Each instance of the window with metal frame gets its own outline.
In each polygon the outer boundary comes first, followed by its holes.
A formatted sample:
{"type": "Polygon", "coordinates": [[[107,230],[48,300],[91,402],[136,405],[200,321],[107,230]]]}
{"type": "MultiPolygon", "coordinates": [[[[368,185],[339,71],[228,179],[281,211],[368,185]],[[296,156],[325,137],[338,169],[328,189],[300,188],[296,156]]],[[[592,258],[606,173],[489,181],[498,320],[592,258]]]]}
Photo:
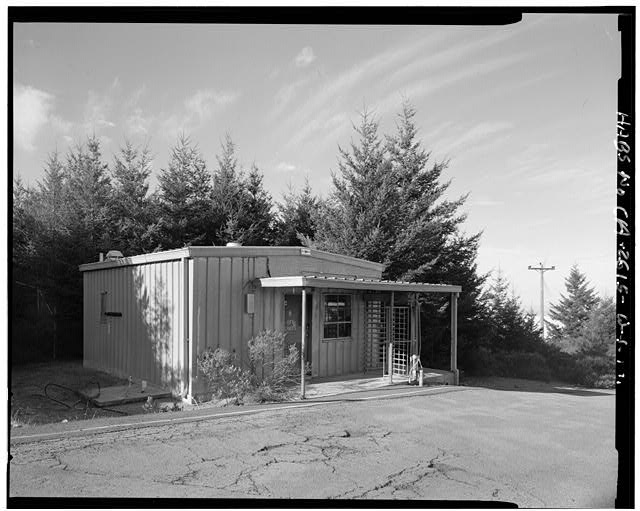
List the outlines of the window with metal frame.
{"type": "Polygon", "coordinates": [[[324,296],[324,304],[323,339],[331,339],[350,338],[352,328],[351,305],[351,295],[328,294],[324,296]]]}

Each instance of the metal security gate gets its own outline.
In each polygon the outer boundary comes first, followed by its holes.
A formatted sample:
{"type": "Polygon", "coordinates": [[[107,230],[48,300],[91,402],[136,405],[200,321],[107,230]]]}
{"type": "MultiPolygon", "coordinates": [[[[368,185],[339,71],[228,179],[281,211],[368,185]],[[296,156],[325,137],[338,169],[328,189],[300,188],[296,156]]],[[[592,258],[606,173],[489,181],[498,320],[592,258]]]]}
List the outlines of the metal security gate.
{"type": "Polygon", "coordinates": [[[393,308],[393,322],[390,330],[392,330],[392,344],[393,348],[392,355],[392,372],[393,376],[406,376],[409,374],[411,350],[412,341],[410,337],[409,318],[409,306],[397,306],[393,308]]]}
{"type": "Polygon", "coordinates": [[[410,358],[412,354],[412,344],[410,322],[410,306],[397,306],[391,307],[386,305],[380,300],[366,301],[365,317],[366,327],[365,360],[365,372],[382,370],[384,376],[389,374],[388,348],[389,339],[393,345],[391,369],[394,376],[407,376],[410,368],[410,358]],[[391,321],[391,310],[393,310],[393,321],[391,321]]]}
{"type": "Polygon", "coordinates": [[[386,357],[387,329],[387,317],[386,308],[381,300],[366,301],[365,324],[366,337],[365,350],[365,362],[364,364],[365,372],[382,369],[385,365],[386,357]]]}

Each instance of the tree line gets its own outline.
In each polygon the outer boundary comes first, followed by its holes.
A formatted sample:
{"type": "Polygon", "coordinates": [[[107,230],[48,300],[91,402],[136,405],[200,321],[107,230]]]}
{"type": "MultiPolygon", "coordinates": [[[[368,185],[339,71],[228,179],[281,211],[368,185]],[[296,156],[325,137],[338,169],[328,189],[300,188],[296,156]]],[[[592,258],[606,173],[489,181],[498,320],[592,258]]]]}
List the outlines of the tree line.
{"type": "MultiPolygon", "coordinates": [[[[552,311],[552,342],[545,342],[532,314],[524,311],[504,276],[479,273],[476,262],[481,233],[466,234],[462,229],[466,216],[462,209],[468,196],[449,197],[450,182],[442,179],[450,161],[434,161],[420,138],[413,106],[405,100],[396,118],[395,132],[380,135],[378,119],[368,111],[362,112],[348,148],[338,147],[338,169],[332,173],[332,187],[325,198],[315,195],[308,182],[300,191],[289,189],[278,202],[265,190],[263,173],[254,162],[247,171],[239,164],[237,148],[229,134],[223,139],[212,167],[205,159],[197,144],[184,134],[178,137],[165,168],[159,169],[157,189],[150,190],[152,159],[149,149],[126,142],[109,164],[105,161],[99,140],[94,136],[70,149],[64,157],[54,151],[45,162],[43,178],[33,187],[25,186],[18,177],[13,185],[13,239],[12,354],[15,361],[81,354],[82,280],[77,265],[96,260],[99,253],[114,249],[130,255],[194,245],[224,245],[230,241],[253,246],[269,245],[306,246],[383,263],[385,279],[462,285],[463,291],[459,301],[459,367],[470,374],[521,375],[542,378],[577,377],[576,362],[608,333],[609,310],[603,300],[588,301],[588,316],[577,318],[580,325],[590,320],[602,327],[602,333],[586,338],[598,328],[577,331],[572,323],[563,323],[564,312],[574,313],[573,303],[561,301],[552,311]]],[[[423,359],[431,366],[447,367],[449,359],[449,303],[443,296],[423,297],[423,359]]]]}

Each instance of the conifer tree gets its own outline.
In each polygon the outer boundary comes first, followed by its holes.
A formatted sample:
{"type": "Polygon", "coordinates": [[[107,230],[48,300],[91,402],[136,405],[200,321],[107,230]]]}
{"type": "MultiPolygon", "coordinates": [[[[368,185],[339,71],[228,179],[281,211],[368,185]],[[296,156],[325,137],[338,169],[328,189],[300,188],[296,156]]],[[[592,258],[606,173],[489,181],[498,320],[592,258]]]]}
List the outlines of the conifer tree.
{"type": "Polygon", "coordinates": [[[218,165],[213,174],[213,188],[211,196],[213,211],[217,226],[214,239],[216,245],[224,245],[228,242],[239,242],[243,230],[241,224],[243,198],[243,173],[238,167],[236,148],[231,136],[227,133],[224,140],[221,144],[221,154],[216,156],[218,165]]]}
{"type": "Polygon", "coordinates": [[[283,196],[283,201],[279,206],[279,216],[277,232],[277,244],[285,246],[297,246],[310,244],[315,236],[316,229],[315,225],[318,214],[319,204],[318,198],[312,194],[312,190],[307,177],[304,186],[301,191],[297,193],[291,186],[283,196]]]}
{"type": "Polygon", "coordinates": [[[109,223],[110,217],[109,204],[111,193],[111,185],[107,164],[102,159],[100,140],[94,135],[87,139],[86,145],[80,145],[70,151],[67,157],[67,164],[68,180],[65,197],[69,206],[71,231],[78,248],[78,255],[86,262],[97,257],[98,252],[109,250],[109,223]]]}
{"type": "Polygon", "coordinates": [[[571,353],[576,352],[581,328],[588,319],[591,311],[598,304],[598,298],[594,290],[590,287],[586,277],[579,269],[577,265],[573,265],[568,276],[565,280],[566,293],[560,295],[559,303],[550,305],[549,316],[550,320],[547,324],[549,328],[550,340],[564,351],[571,353]]]}
{"type": "Polygon", "coordinates": [[[37,231],[36,220],[33,214],[33,191],[29,188],[25,186],[19,174],[13,179],[12,200],[12,261],[14,273],[18,270],[27,270],[36,250],[35,235],[37,231]]]}
{"type": "Polygon", "coordinates": [[[459,226],[465,219],[465,215],[459,212],[466,199],[465,195],[453,201],[443,199],[451,181],[441,182],[442,172],[449,166],[447,161],[430,163],[430,155],[422,146],[414,120],[416,111],[406,99],[402,105],[402,110],[398,116],[397,133],[391,137],[387,137],[387,145],[395,181],[399,192],[398,202],[394,207],[399,210],[397,229],[398,234],[387,256],[386,265],[386,275],[390,278],[405,278],[410,280],[439,282],[448,272],[446,266],[448,253],[453,249],[457,249],[459,244],[472,244],[473,237],[465,239],[460,238],[453,244],[459,226]]]}
{"type": "Polygon", "coordinates": [[[57,152],[49,155],[45,165],[43,179],[39,182],[36,194],[37,200],[34,210],[38,225],[36,258],[38,263],[34,267],[39,284],[45,291],[52,304],[58,309],[64,308],[60,302],[60,291],[65,289],[69,285],[68,276],[77,274],[77,265],[86,261],[79,261],[82,256],[76,255],[77,249],[70,227],[71,211],[68,199],[69,192],[67,171],[57,152]]]}
{"type": "Polygon", "coordinates": [[[48,228],[65,228],[67,221],[65,217],[68,212],[65,197],[66,177],[66,171],[57,151],[55,151],[48,156],[44,169],[44,175],[42,179],[38,184],[38,209],[41,216],[41,221],[48,228]]]}
{"type": "Polygon", "coordinates": [[[613,360],[615,356],[616,322],[616,313],[615,300],[609,297],[597,299],[597,303],[592,307],[586,320],[582,325],[578,336],[579,342],[577,346],[578,354],[595,357],[606,358],[613,360]]]}
{"type": "Polygon", "coordinates": [[[328,199],[322,202],[313,245],[317,248],[383,263],[387,260],[388,247],[392,245],[395,235],[395,229],[399,215],[397,189],[395,185],[390,163],[385,157],[384,145],[378,135],[378,121],[366,110],[361,116],[360,126],[353,126],[359,140],[351,142],[349,151],[340,147],[339,173],[332,173],[333,190],[328,199]]]}
{"type": "Polygon", "coordinates": [[[114,245],[126,255],[133,255],[146,252],[154,248],[154,228],[158,226],[153,219],[153,198],[149,196],[149,178],[151,171],[151,154],[147,147],[140,149],[133,146],[130,141],[126,140],[118,155],[114,156],[112,175],[113,188],[112,209],[114,232],[112,237],[114,245]]]}
{"type": "Polygon", "coordinates": [[[238,241],[244,245],[255,246],[270,245],[274,239],[273,225],[274,221],[272,200],[270,194],[263,188],[263,175],[254,163],[244,182],[242,198],[240,205],[240,217],[238,233],[236,234],[238,241]]]}
{"type": "Polygon", "coordinates": [[[493,279],[485,297],[488,307],[488,316],[490,320],[490,328],[489,347],[494,350],[499,350],[509,352],[534,352],[542,346],[541,332],[536,325],[534,314],[524,312],[519,299],[513,291],[509,289],[509,283],[503,273],[499,270],[493,279]]]}
{"type": "Polygon", "coordinates": [[[172,151],[168,167],[161,170],[159,177],[159,206],[160,218],[158,227],[161,249],[170,249],[193,245],[207,245],[212,243],[216,226],[212,216],[211,199],[211,177],[207,169],[206,163],[199,150],[186,135],[180,135],[172,151]]]}

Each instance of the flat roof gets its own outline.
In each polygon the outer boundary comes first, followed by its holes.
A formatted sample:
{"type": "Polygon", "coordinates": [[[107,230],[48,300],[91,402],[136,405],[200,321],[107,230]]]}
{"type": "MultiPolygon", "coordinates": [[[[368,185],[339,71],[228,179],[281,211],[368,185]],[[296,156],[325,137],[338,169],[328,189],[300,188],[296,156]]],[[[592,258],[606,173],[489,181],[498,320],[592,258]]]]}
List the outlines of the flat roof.
{"type": "Polygon", "coordinates": [[[298,287],[323,288],[335,288],[355,290],[388,291],[411,292],[448,293],[461,293],[462,287],[458,285],[440,284],[418,283],[402,281],[394,281],[359,278],[333,277],[309,275],[304,276],[291,276],[263,278],[259,279],[262,287],[269,288],[298,287]]]}
{"type": "Polygon", "coordinates": [[[112,268],[175,260],[185,258],[208,257],[247,257],[308,256],[322,260],[355,265],[365,269],[369,269],[382,272],[384,268],[383,264],[334,253],[303,247],[269,246],[235,246],[231,247],[223,246],[195,246],[127,257],[100,262],[85,263],[79,266],[79,271],[93,271],[112,268]]]}

